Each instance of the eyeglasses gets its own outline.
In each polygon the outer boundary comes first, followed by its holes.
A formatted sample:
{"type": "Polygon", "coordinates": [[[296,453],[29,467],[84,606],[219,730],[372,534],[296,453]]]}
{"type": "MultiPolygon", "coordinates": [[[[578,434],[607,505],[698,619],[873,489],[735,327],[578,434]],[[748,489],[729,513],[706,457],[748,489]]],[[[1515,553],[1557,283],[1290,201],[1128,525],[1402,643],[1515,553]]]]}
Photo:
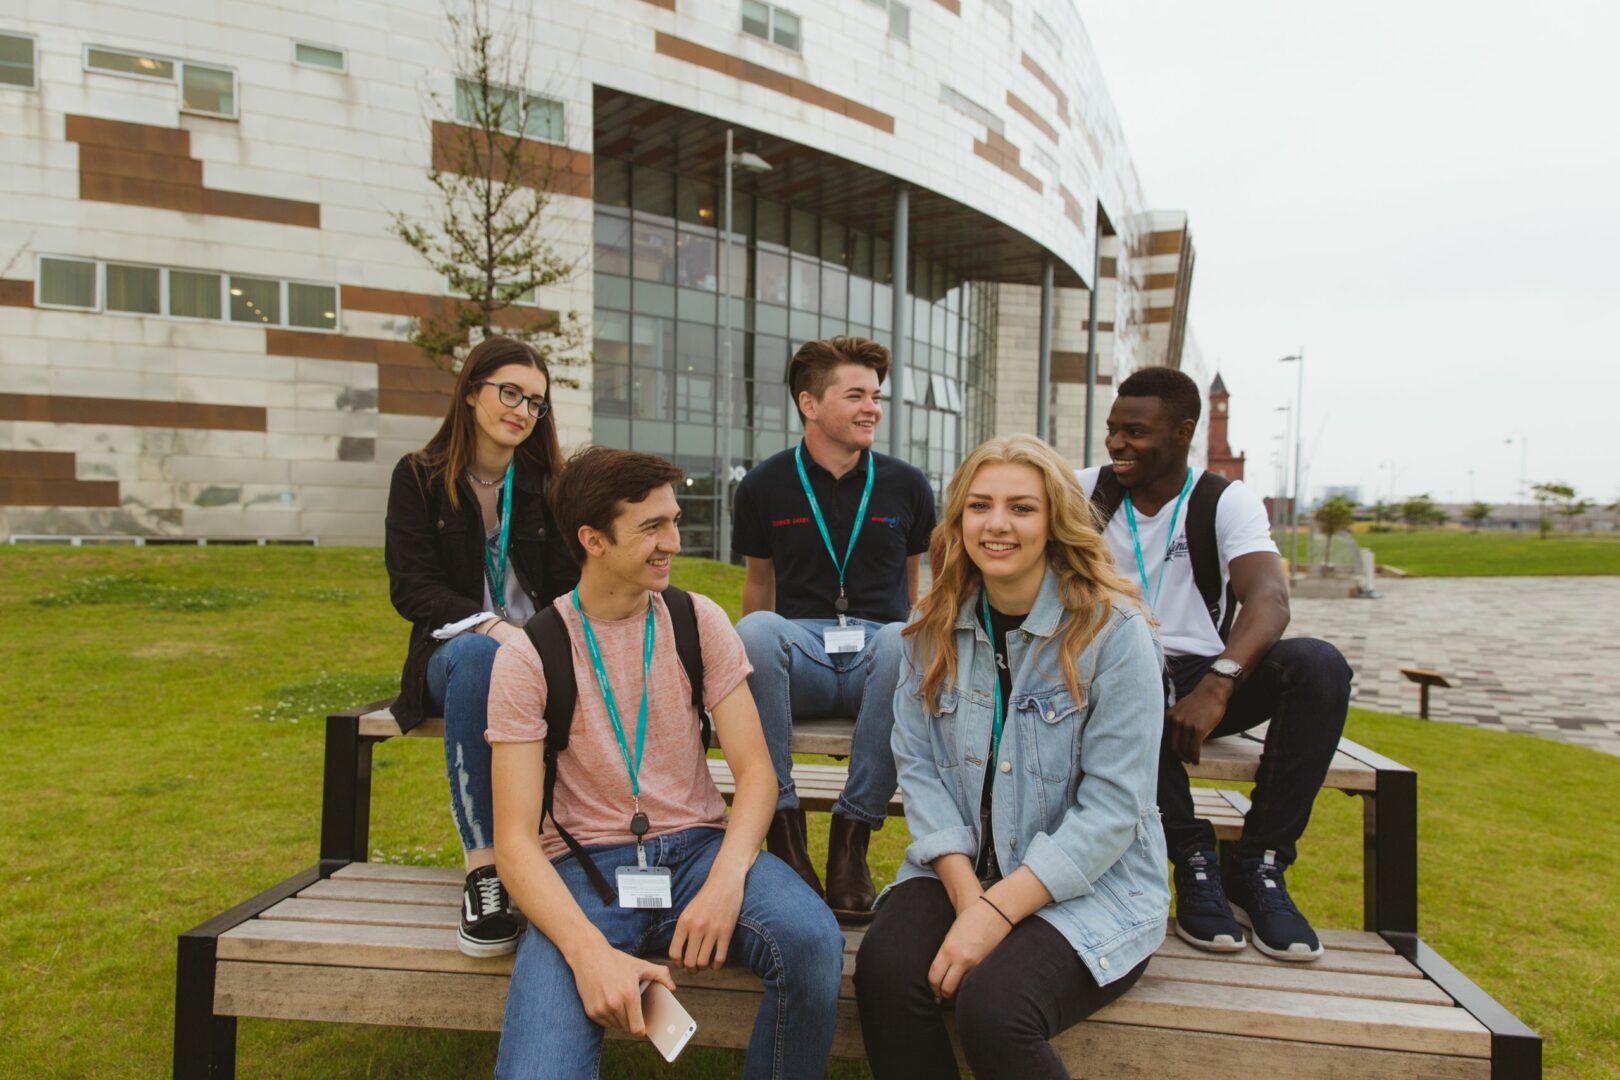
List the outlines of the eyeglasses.
{"type": "Polygon", "coordinates": [[[517,408],[526,402],[528,414],[533,418],[538,419],[545,417],[549,411],[549,403],[540,395],[526,395],[518,385],[507,383],[495,383],[482,380],[473,384],[477,386],[492,386],[496,388],[500,402],[508,408],[517,408]]]}

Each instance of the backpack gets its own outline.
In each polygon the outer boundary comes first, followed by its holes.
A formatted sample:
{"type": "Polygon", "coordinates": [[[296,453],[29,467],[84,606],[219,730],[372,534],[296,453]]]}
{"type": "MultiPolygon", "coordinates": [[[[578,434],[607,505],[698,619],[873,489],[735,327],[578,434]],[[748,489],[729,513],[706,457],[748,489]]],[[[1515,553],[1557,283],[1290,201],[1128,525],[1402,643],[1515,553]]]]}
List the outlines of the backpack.
{"type": "MultiPolygon", "coordinates": [[[[548,726],[544,744],[545,773],[540,821],[542,829],[549,816],[558,835],[583,866],[592,885],[605,904],[613,904],[616,894],[581,845],[554,819],[553,806],[558,757],[568,747],[578,692],[572,654],[572,640],[567,625],[555,605],[548,604],[526,624],[525,630],[540,659],[546,680],[547,698],[543,714],[548,726]]],[[[700,716],[700,736],[706,752],[711,742],[711,721],[703,705],[704,672],[700,638],[691,594],[670,585],[661,593],[671,620],[678,657],[692,688],[691,703],[700,716]]]]}
{"type": "MultiPolygon", "coordinates": [[[[1217,503],[1231,481],[1206,469],[1189,494],[1185,529],[1195,584],[1204,602],[1205,608],[1222,642],[1226,640],[1235,614],[1236,598],[1230,584],[1226,588],[1226,612],[1223,620],[1221,614],[1222,580],[1216,522],[1217,503]]],[[[1090,500],[1098,518],[1098,531],[1104,530],[1122,503],[1125,491],[1115,476],[1111,466],[1102,466],[1090,500]]]]}

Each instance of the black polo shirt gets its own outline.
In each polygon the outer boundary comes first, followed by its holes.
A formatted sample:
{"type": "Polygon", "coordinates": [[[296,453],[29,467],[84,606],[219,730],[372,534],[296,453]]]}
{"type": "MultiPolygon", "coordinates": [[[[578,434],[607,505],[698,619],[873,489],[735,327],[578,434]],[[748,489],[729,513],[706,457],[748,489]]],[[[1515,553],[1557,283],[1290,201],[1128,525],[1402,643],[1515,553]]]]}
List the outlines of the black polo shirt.
{"type": "MultiPolygon", "coordinates": [[[[875,460],[874,482],[863,525],[846,570],[845,587],[850,616],[880,622],[905,620],[910,610],[905,569],[907,557],[926,552],[935,521],[934,496],[922,471],[899,459],[866,451],[854,468],[837,480],[805,451],[803,458],[806,473],[821,509],[835,551],[843,558],[865,486],[868,454],[875,460]]],[[[739,484],[735,501],[732,546],[742,556],[773,559],[775,574],[775,611],[786,618],[834,618],[839,586],[836,567],[816,524],[796,468],[794,448],[789,448],[756,465],[739,484]]]]}

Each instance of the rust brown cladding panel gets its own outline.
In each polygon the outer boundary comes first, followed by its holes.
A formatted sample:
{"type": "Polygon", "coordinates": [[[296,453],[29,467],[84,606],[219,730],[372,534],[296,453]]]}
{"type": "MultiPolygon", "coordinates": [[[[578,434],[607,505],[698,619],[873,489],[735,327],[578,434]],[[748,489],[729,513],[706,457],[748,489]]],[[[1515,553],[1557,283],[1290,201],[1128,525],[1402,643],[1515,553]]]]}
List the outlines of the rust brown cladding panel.
{"type": "Polygon", "coordinates": [[[66,117],[66,140],[83,144],[188,158],[190,153],[189,132],[181,129],[110,120],[71,114],[66,117]]]}
{"type": "Polygon", "coordinates": [[[791,76],[660,31],[656,36],[656,50],[659,54],[709,69],[786,95],[868,125],[889,134],[894,132],[894,118],[859,102],[845,98],[791,76]]]}
{"type": "Polygon", "coordinates": [[[1033,75],[1054,97],[1061,123],[1067,125],[1069,121],[1068,104],[1067,96],[1055,81],[1051,79],[1035,60],[1026,53],[1021,53],[1022,66],[1033,75]]]}
{"type": "Polygon", "coordinates": [[[993,131],[987,131],[986,140],[975,140],[974,147],[975,153],[1025,184],[1038,194],[1043,191],[1043,185],[1039,179],[1021,167],[1019,162],[1020,152],[1018,148],[993,131]]]}
{"type": "Polygon", "coordinates": [[[1151,307],[1147,309],[1144,321],[1148,324],[1166,324],[1171,322],[1174,310],[1172,307],[1151,307]]]}
{"type": "Polygon", "coordinates": [[[676,11],[676,0],[642,0],[646,3],[672,12],[676,11]]]}
{"type": "Polygon", "coordinates": [[[1100,275],[1104,278],[1116,278],[1118,275],[1118,266],[1117,259],[1112,257],[1103,257],[1100,261],[1100,275]]]}
{"type": "Polygon", "coordinates": [[[427,393],[405,390],[390,390],[379,388],[378,409],[381,413],[438,417],[445,415],[449,394],[427,393]]]}
{"type": "Polygon", "coordinates": [[[263,432],[267,430],[266,410],[262,407],[127,399],[0,393],[0,420],[63,423],[103,424],[107,425],[263,432]]]}
{"type": "MultiPolygon", "coordinates": [[[[455,318],[454,303],[451,297],[345,285],[341,294],[344,309],[423,319],[451,320],[455,318]]],[[[509,328],[556,320],[558,313],[536,307],[508,307],[495,314],[495,325],[509,328]]]]}
{"type": "Polygon", "coordinates": [[[935,3],[955,15],[960,15],[961,8],[959,0],[935,0],[935,3]]]}
{"type": "Polygon", "coordinates": [[[67,140],[79,143],[80,199],[263,221],[319,229],[321,207],[316,203],[207,188],[203,182],[203,163],[190,157],[188,131],[74,115],[67,115],[65,126],[67,140]]]}
{"type": "MultiPolygon", "coordinates": [[[[512,136],[498,136],[499,151],[475,146],[469,137],[476,130],[437,119],[432,125],[432,166],[441,172],[463,173],[473,169],[487,173],[498,181],[506,181],[508,173],[505,152],[520,140],[512,136]]],[[[541,181],[538,188],[552,193],[588,198],[591,194],[592,157],[589,153],[535,140],[522,140],[522,162],[525,169],[532,170],[541,181]]]]}
{"type": "Polygon", "coordinates": [[[1050,140],[1056,144],[1060,141],[1058,131],[1035,111],[1035,109],[1009,90],[1006,94],[1006,101],[1009,107],[1021,115],[1045,135],[1050,140]]]}
{"type": "Polygon", "coordinates": [[[1151,256],[1174,254],[1179,254],[1182,250],[1185,234],[1184,230],[1152,232],[1148,238],[1147,253],[1151,256]]]}
{"type": "MultiPolygon", "coordinates": [[[[1086,380],[1086,353],[1052,350],[1051,355],[1051,378],[1053,382],[1085,384],[1086,380]]],[[[1096,381],[1098,385],[1107,385],[1112,383],[1111,375],[1099,371],[1096,381]]]]}
{"type": "Polygon", "coordinates": [[[0,478],[9,479],[44,480],[72,480],[76,479],[75,454],[67,452],[0,450],[0,478]]]}
{"type": "Polygon", "coordinates": [[[1065,217],[1084,235],[1088,232],[1082,207],[1080,203],[1066,187],[1059,184],[1059,194],[1064,206],[1065,217]]]}
{"type": "Polygon", "coordinates": [[[1148,290],[1152,290],[1176,287],[1179,275],[1175,272],[1167,273],[1151,273],[1146,276],[1143,287],[1148,290]]]}
{"type": "Polygon", "coordinates": [[[33,307],[34,283],[26,280],[12,279],[0,279],[0,306],[27,307],[33,307]]]}
{"type": "Polygon", "coordinates": [[[42,507],[116,507],[120,505],[119,486],[118,481],[92,480],[29,479],[0,477],[0,505],[42,507]]]}

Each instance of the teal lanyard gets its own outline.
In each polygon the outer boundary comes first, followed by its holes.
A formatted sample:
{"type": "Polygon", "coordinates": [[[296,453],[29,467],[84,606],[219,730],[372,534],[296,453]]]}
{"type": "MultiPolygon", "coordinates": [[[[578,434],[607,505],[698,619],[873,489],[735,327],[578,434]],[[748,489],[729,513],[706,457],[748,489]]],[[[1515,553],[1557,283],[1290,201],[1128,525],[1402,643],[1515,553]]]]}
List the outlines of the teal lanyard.
{"type": "Polygon", "coordinates": [[[992,657],[992,673],[994,681],[993,696],[994,705],[992,730],[988,766],[989,783],[993,786],[996,770],[996,760],[1003,732],[1005,708],[1003,700],[999,675],[999,666],[996,660],[996,638],[991,617],[987,594],[981,590],[981,610],[985,631],[990,644],[992,657]]]}
{"type": "Polygon", "coordinates": [[[645,741],[648,709],[648,691],[655,636],[655,618],[650,594],[645,622],[644,641],[644,676],[637,723],[635,754],[632,758],[622,722],[604,665],[601,652],[589,619],[581,609],[577,585],[572,594],[572,602],[580,617],[589,654],[606,709],[630,778],[632,794],[639,804],[639,773],[645,741]]]}
{"type": "Polygon", "coordinates": [[[502,616],[506,616],[505,584],[508,565],[508,550],[515,456],[506,469],[502,494],[501,513],[498,546],[498,556],[492,556],[486,539],[483,546],[485,564],[491,590],[491,599],[502,616]]]}
{"type": "Polygon", "coordinates": [[[1150,610],[1157,612],[1158,600],[1170,560],[1180,509],[1192,486],[1193,480],[1193,470],[1189,467],[1186,479],[1177,498],[1169,523],[1164,560],[1160,565],[1157,583],[1153,588],[1151,598],[1147,571],[1145,566],[1136,519],[1130,493],[1125,493],[1123,503],[1134,548],[1136,562],[1143,588],[1143,598],[1148,602],[1150,610]]]}
{"type": "Polygon", "coordinates": [[[841,622],[849,607],[844,587],[846,569],[853,552],[863,524],[875,478],[875,465],[872,452],[868,449],[865,486],[850,534],[844,558],[840,561],[834,549],[824,517],[812,488],[804,465],[801,442],[795,449],[795,460],[800,481],[809,503],[813,516],[838,575],[839,593],[835,606],[841,622]]]}

